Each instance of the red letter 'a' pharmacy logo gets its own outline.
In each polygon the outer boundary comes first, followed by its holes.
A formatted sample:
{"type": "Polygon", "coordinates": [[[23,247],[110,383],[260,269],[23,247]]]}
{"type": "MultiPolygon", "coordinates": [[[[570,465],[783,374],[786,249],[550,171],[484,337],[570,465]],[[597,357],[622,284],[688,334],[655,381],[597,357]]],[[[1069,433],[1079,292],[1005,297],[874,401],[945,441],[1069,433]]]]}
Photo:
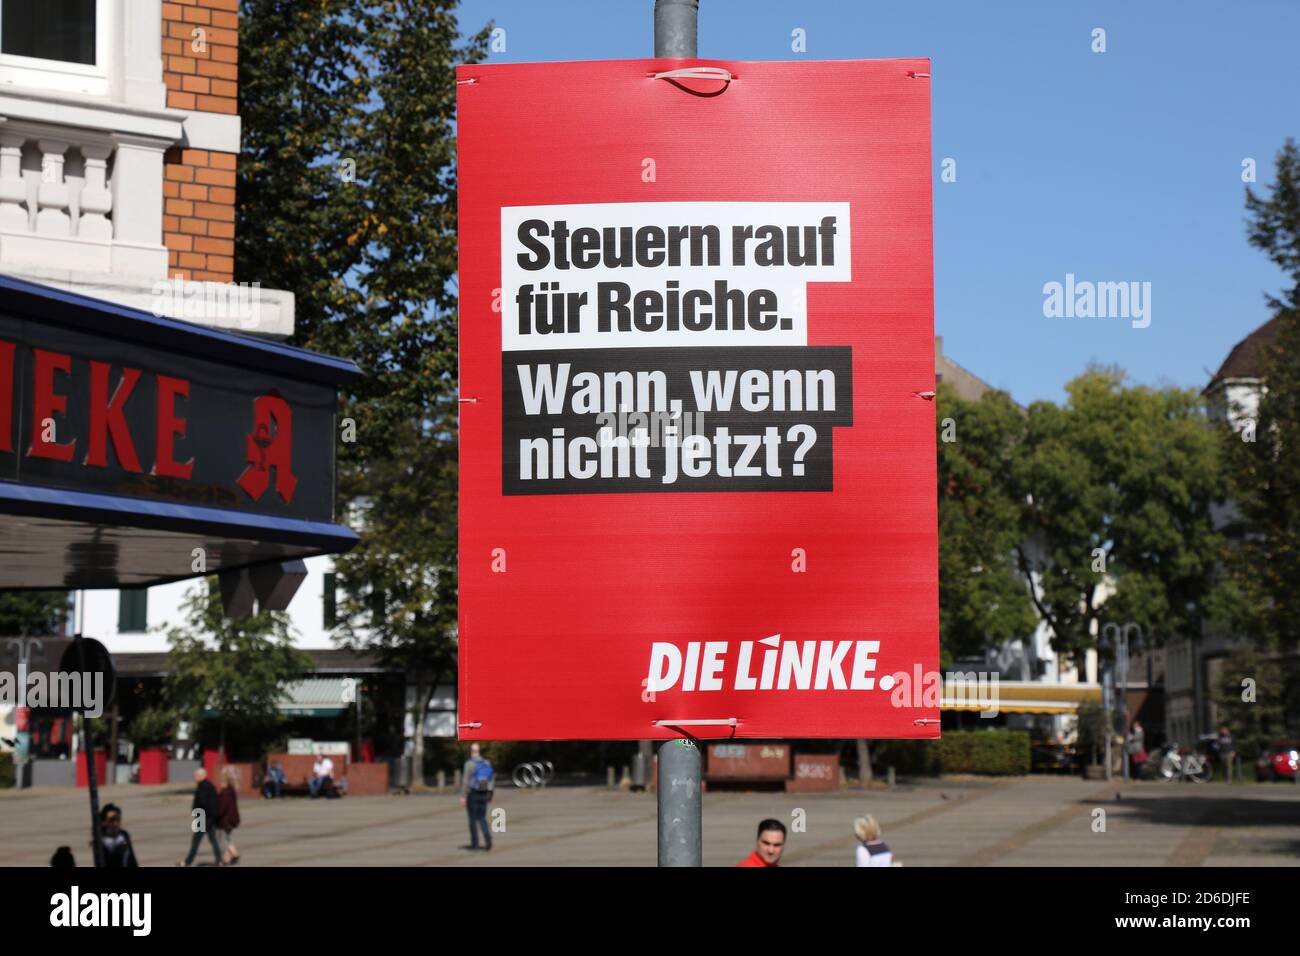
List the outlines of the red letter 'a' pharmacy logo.
{"type": "Polygon", "coordinates": [[[292,472],[292,412],[287,402],[274,391],[255,398],[253,430],[246,438],[247,459],[249,465],[236,482],[253,500],[260,500],[270,481],[270,469],[273,465],[276,470],[275,486],[278,493],[285,503],[290,503],[298,481],[292,472]]]}

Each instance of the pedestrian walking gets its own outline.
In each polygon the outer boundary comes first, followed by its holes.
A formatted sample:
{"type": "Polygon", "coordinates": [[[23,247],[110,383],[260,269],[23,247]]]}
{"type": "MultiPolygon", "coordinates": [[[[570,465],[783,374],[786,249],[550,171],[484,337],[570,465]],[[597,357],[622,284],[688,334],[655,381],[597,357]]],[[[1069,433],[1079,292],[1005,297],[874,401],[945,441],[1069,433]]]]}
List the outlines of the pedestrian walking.
{"type": "Polygon", "coordinates": [[[217,816],[218,836],[222,851],[222,862],[227,866],[238,862],[240,857],[232,838],[233,832],[240,824],[237,791],[239,780],[239,770],[232,766],[226,766],[222,771],[223,786],[218,798],[218,812],[217,816]]]}
{"type": "Polygon", "coordinates": [[[214,865],[222,866],[222,856],[217,836],[219,813],[219,799],[217,791],[213,784],[208,780],[206,771],[200,767],[193,772],[196,786],[192,803],[191,818],[192,839],[188,855],[182,860],[177,861],[178,866],[191,866],[205,835],[208,839],[214,854],[214,865]]]}
{"type": "Polygon", "coordinates": [[[103,866],[107,868],[134,868],[138,866],[129,833],[122,828],[122,811],[116,804],[108,803],[100,810],[100,823],[103,866]]]}
{"type": "Polygon", "coordinates": [[[1218,753],[1224,767],[1225,782],[1231,782],[1232,776],[1232,767],[1235,757],[1235,745],[1228,727],[1222,725],[1219,730],[1218,742],[1218,753]]]}
{"type": "Polygon", "coordinates": [[[854,831],[859,843],[856,849],[856,867],[889,867],[894,865],[893,853],[883,840],[881,827],[872,815],[868,814],[855,820],[854,831]]]}
{"type": "Polygon", "coordinates": [[[474,742],[470,748],[470,756],[462,770],[462,782],[461,805],[467,808],[471,842],[460,849],[475,851],[479,849],[479,831],[481,830],[484,843],[482,850],[491,851],[492,840],[487,818],[487,810],[493,796],[495,775],[491,763],[482,757],[480,745],[474,742]]]}
{"type": "Polygon", "coordinates": [[[1129,746],[1130,771],[1132,779],[1138,779],[1143,775],[1144,765],[1148,762],[1149,756],[1146,750],[1145,741],[1145,732],[1140,722],[1134,720],[1130,731],[1129,746]]]}

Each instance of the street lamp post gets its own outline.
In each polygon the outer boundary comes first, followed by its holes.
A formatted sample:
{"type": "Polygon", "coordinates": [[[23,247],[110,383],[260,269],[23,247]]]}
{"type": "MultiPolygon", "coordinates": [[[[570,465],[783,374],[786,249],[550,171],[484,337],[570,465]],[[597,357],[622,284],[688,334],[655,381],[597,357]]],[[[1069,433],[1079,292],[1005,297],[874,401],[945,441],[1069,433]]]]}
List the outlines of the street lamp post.
{"type": "Polygon", "coordinates": [[[1101,646],[1114,648],[1114,660],[1107,672],[1107,677],[1114,676],[1105,689],[1107,738],[1107,765],[1106,780],[1111,778],[1111,757],[1110,750],[1114,729],[1111,719],[1110,698],[1110,688],[1117,682],[1119,686],[1123,749],[1121,756],[1123,781],[1127,783],[1130,779],[1129,756],[1131,740],[1130,717],[1128,698],[1129,655],[1133,646],[1140,652],[1146,650],[1141,626],[1133,621],[1121,626],[1112,622],[1103,627],[1101,646]],[[1136,630],[1136,639],[1131,645],[1129,633],[1136,630]]]}

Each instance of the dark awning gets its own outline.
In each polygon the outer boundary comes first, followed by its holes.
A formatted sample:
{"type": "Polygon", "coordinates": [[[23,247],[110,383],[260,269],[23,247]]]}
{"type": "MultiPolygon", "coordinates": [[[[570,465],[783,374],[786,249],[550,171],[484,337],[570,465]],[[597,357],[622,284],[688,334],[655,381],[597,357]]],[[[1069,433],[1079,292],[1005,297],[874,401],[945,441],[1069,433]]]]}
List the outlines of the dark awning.
{"type": "Polygon", "coordinates": [[[0,275],[0,588],[91,588],[147,585],[263,563],[345,551],[356,542],[356,534],[334,522],[337,387],[361,374],[353,363],[254,337],[195,325],[0,275]]]}

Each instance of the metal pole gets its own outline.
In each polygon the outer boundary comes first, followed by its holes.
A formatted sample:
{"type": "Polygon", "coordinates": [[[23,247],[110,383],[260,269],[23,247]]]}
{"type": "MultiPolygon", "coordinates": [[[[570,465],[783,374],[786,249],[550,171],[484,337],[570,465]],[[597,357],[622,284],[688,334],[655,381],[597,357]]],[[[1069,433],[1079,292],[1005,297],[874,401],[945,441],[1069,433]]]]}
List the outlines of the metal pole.
{"type": "MultiPolygon", "coordinates": [[[[700,751],[692,740],[677,739],[662,743],[658,753],[657,799],[658,807],[658,866],[702,866],[702,780],[700,751]]],[[[654,56],[666,58],[696,58],[698,54],[698,16],[699,0],[656,0],[654,11],[654,56]]]]}
{"type": "Polygon", "coordinates": [[[1121,676],[1121,717],[1123,732],[1123,751],[1121,755],[1122,765],[1122,778],[1124,783],[1129,782],[1129,763],[1130,741],[1128,692],[1129,648],[1127,633],[1124,633],[1118,646],[1118,652],[1120,656],[1121,676]]]}
{"type": "Polygon", "coordinates": [[[654,12],[654,57],[679,58],[697,58],[698,18],[699,0],[656,0],[654,12]]]}
{"type": "Polygon", "coordinates": [[[1113,691],[1114,684],[1113,677],[1113,670],[1111,664],[1106,664],[1102,673],[1103,705],[1104,712],[1103,721],[1103,728],[1105,736],[1104,745],[1104,779],[1109,781],[1113,778],[1112,753],[1114,730],[1113,691]]]}
{"type": "Polygon", "coordinates": [[[658,865],[662,867],[698,867],[702,865],[702,823],[701,756],[699,748],[690,739],[675,739],[664,742],[659,748],[657,786],[658,808],[658,865]]]}
{"type": "Polygon", "coordinates": [[[362,683],[358,681],[355,688],[355,749],[354,753],[356,761],[360,762],[361,758],[362,742],[361,717],[361,699],[362,683]]]}
{"type": "MultiPolygon", "coordinates": [[[[82,733],[82,749],[87,765],[87,776],[92,824],[92,843],[94,864],[97,869],[103,867],[103,849],[100,837],[99,808],[97,780],[94,753],[90,745],[89,718],[83,710],[81,715],[82,733]]],[[[85,657],[81,634],[79,630],[74,639],[78,656],[78,666],[81,673],[85,674],[85,657]]]]}

